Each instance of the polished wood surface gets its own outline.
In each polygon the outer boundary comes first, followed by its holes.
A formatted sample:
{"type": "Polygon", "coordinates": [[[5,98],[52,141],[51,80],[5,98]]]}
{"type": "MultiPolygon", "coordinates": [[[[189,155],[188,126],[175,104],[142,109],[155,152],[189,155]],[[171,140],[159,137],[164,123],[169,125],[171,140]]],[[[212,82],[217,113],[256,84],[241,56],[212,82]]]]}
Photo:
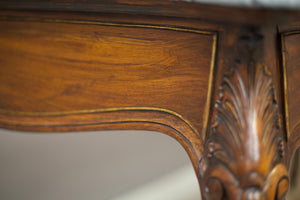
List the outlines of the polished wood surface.
{"type": "Polygon", "coordinates": [[[285,79],[284,81],[285,85],[286,95],[285,93],[286,103],[286,108],[288,116],[287,122],[288,131],[288,135],[290,139],[291,143],[290,142],[289,147],[295,151],[297,146],[299,145],[299,138],[298,136],[300,116],[298,111],[299,107],[299,97],[300,93],[299,88],[299,74],[300,76],[299,67],[299,55],[298,57],[299,48],[297,44],[300,40],[299,36],[298,31],[287,31],[282,36],[282,43],[283,55],[285,79]]]}
{"type": "Polygon", "coordinates": [[[19,130],[52,132],[63,131],[120,129],[134,130],[138,129],[159,131],[175,138],[185,149],[190,157],[199,180],[203,198],[208,200],[237,199],[247,200],[284,199],[291,181],[288,174],[293,156],[300,144],[297,130],[299,118],[298,88],[298,53],[300,14],[296,11],[266,10],[223,7],[184,2],[164,1],[99,1],[98,3],[82,1],[62,2],[50,1],[46,3],[37,1],[29,3],[24,1],[18,3],[4,2],[0,3],[0,81],[0,127],[19,130]]]}
{"type": "Polygon", "coordinates": [[[54,112],[63,114],[65,112],[92,112],[99,109],[126,107],[149,107],[162,108],[179,113],[186,119],[194,124],[198,130],[201,130],[208,90],[213,44],[213,33],[203,31],[156,26],[121,24],[111,24],[106,23],[91,25],[92,22],[80,21],[84,24],[75,24],[71,21],[66,21],[62,23],[25,22],[0,22],[3,29],[0,34],[1,42],[0,52],[3,63],[0,78],[3,82],[1,89],[0,108],[3,113],[13,113],[17,115],[21,113],[49,113],[54,112]]]}

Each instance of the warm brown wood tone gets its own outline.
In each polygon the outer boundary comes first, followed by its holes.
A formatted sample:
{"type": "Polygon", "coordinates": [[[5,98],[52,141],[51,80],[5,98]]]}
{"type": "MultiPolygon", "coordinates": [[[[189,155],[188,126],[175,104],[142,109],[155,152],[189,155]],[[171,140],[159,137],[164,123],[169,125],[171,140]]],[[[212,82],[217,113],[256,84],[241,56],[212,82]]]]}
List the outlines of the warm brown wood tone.
{"type": "Polygon", "coordinates": [[[19,130],[52,132],[59,131],[99,130],[112,129],[133,129],[154,130],[167,134],[176,139],[188,152],[198,177],[204,200],[283,200],[291,182],[288,173],[293,155],[300,144],[298,131],[299,113],[299,47],[300,13],[295,11],[266,10],[223,7],[176,1],[136,1],[132,0],[120,1],[53,1],[43,2],[39,1],[14,3],[7,1],[0,2],[0,127],[19,130]]]}
{"type": "Polygon", "coordinates": [[[0,109],[5,113],[19,114],[23,112],[27,113],[56,112],[79,112],[84,109],[87,114],[91,110],[125,107],[144,107],[163,108],[178,113],[193,124],[198,130],[202,129],[203,114],[207,96],[213,45],[213,33],[195,30],[141,25],[135,24],[136,28],[129,24],[114,24],[109,26],[101,25],[85,25],[92,22],[79,21],[84,24],[75,24],[72,20],[61,23],[21,22],[1,22],[0,25],[3,29],[0,34],[0,58],[2,62],[0,77],[4,84],[0,85],[0,109]]]}
{"type": "Polygon", "coordinates": [[[268,66],[276,66],[263,56],[266,52],[265,45],[271,41],[264,34],[264,30],[254,27],[242,27],[242,30],[236,32],[235,40],[238,44],[230,45],[224,45],[232,54],[231,59],[235,59],[222,65],[227,69],[224,73],[215,105],[215,112],[211,129],[206,141],[206,155],[207,159],[205,165],[207,167],[204,175],[205,193],[207,199],[240,199],[244,200],[255,199],[283,199],[288,190],[289,180],[286,166],[285,165],[285,135],[281,120],[282,118],[278,105],[276,91],[274,87],[272,73],[274,68],[270,71],[268,66]],[[217,197],[213,191],[219,191],[217,197]]]}
{"type": "MultiPolygon", "coordinates": [[[[207,98],[209,90],[209,78],[214,64],[215,33],[210,31],[164,26],[127,23],[113,23],[97,21],[76,20],[26,19],[21,18],[17,21],[1,21],[0,25],[3,29],[0,34],[1,45],[0,50],[2,64],[0,78],[4,84],[0,87],[2,126],[22,125],[23,129],[46,130],[42,127],[51,127],[77,125],[80,121],[80,126],[93,124],[116,123],[130,123],[139,122],[156,123],[172,127],[175,119],[177,127],[183,126],[190,130],[179,131],[185,138],[193,137],[198,138],[203,126],[203,118],[207,117],[205,106],[208,105],[207,98]],[[117,119],[107,117],[92,119],[100,114],[105,117],[106,113],[114,113],[118,115],[117,119]],[[19,119],[25,116],[32,116],[26,120],[22,120],[21,125],[19,119]],[[162,122],[158,116],[165,116],[162,122]],[[79,118],[77,123],[72,115],[79,118]],[[151,118],[145,119],[149,112],[151,118]],[[48,122],[39,120],[41,116],[43,120],[47,119],[48,122]],[[61,117],[56,116],[67,116],[66,120],[61,117]]],[[[199,161],[201,148],[193,147],[194,149],[190,156],[196,156],[199,161]]]]}
{"type": "Polygon", "coordinates": [[[299,136],[299,123],[300,119],[299,110],[300,85],[299,81],[300,79],[299,62],[299,58],[298,53],[300,49],[298,45],[294,45],[299,43],[300,39],[298,31],[291,31],[282,33],[282,43],[283,55],[285,78],[285,84],[286,110],[288,118],[287,120],[288,134],[290,141],[289,147],[291,152],[292,152],[291,157],[300,145],[299,136]]]}
{"type": "Polygon", "coordinates": [[[207,159],[205,164],[206,168],[204,178],[206,187],[205,191],[207,199],[282,199],[287,191],[290,182],[287,173],[293,151],[292,145],[296,141],[296,137],[288,138],[287,131],[283,128],[288,118],[284,118],[283,110],[286,104],[284,96],[284,85],[280,85],[280,76],[285,79],[282,67],[278,62],[280,58],[278,53],[280,49],[274,41],[279,40],[280,37],[276,38],[276,32],[272,26],[261,27],[257,26],[241,26],[237,31],[233,26],[230,33],[224,34],[220,45],[221,49],[218,61],[223,71],[215,81],[220,85],[215,102],[215,110],[213,116],[213,123],[206,141],[206,155],[207,159]],[[219,191],[217,194],[211,191],[219,191]],[[236,41],[232,43],[227,41],[236,41]]]}

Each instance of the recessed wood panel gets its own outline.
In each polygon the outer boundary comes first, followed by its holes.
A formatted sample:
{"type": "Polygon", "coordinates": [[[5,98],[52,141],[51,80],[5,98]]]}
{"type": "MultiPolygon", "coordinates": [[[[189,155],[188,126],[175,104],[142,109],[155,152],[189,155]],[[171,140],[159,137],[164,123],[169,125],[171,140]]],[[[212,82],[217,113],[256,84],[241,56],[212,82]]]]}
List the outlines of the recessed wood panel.
{"type": "Polygon", "coordinates": [[[182,28],[174,28],[151,25],[142,25],[69,21],[63,21],[59,23],[30,21],[0,21],[0,45],[0,109],[4,112],[16,114],[74,111],[126,107],[150,107],[167,109],[178,113],[195,125],[200,128],[205,110],[212,60],[212,54],[214,42],[213,34],[207,32],[182,28]]]}
{"type": "Polygon", "coordinates": [[[288,121],[288,124],[287,124],[289,132],[292,133],[299,124],[300,122],[299,108],[300,86],[300,56],[299,58],[300,46],[295,44],[300,44],[300,34],[296,32],[284,34],[282,42],[283,42],[284,73],[285,77],[285,89],[286,105],[285,103],[286,109],[286,113],[288,121]]]}

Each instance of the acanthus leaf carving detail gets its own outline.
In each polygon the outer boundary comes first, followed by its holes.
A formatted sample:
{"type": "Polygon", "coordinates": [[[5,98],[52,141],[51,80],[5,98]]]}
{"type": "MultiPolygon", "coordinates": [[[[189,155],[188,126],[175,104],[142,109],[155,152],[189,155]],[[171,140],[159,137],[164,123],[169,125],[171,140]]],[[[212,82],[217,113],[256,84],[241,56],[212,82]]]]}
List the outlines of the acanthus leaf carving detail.
{"type": "Polygon", "coordinates": [[[224,76],[219,91],[219,97],[215,104],[215,111],[214,122],[212,126],[206,142],[206,151],[207,165],[204,179],[207,191],[216,189],[221,190],[223,195],[217,197],[207,193],[206,200],[234,199],[237,197],[244,200],[251,199],[282,199],[286,191],[282,192],[281,188],[279,197],[277,191],[270,191],[270,184],[278,184],[283,179],[288,181],[286,169],[283,163],[284,151],[285,145],[281,125],[281,119],[277,101],[275,97],[271,74],[268,70],[266,66],[258,65],[240,73],[237,68],[232,68],[229,74],[224,76]],[[280,172],[274,180],[274,170],[280,172]]]}

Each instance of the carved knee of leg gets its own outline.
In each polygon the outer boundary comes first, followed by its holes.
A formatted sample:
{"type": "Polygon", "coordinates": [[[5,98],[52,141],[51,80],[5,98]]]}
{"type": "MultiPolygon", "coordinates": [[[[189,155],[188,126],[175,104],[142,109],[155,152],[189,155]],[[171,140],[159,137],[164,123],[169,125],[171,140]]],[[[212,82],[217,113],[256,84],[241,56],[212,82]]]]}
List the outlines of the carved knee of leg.
{"type": "Polygon", "coordinates": [[[259,66],[254,73],[249,82],[249,74],[242,75],[235,69],[228,76],[224,76],[220,89],[220,96],[216,103],[213,125],[206,139],[206,162],[204,174],[204,197],[208,200],[278,200],[283,199],[288,189],[289,181],[287,170],[285,164],[285,149],[286,143],[284,139],[281,119],[270,75],[264,66],[259,66]]]}

